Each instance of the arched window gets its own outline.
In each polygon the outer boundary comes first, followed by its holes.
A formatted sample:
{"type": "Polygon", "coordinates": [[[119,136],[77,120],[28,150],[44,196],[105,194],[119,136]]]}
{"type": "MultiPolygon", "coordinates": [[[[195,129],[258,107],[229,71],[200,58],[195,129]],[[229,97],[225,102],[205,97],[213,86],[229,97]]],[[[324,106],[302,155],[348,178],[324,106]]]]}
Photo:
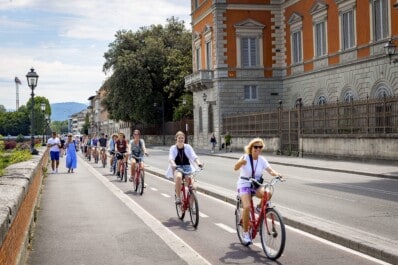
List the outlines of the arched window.
{"type": "Polygon", "coordinates": [[[324,105],[327,103],[327,100],[325,96],[319,96],[318,99],[318,104],[319,106],[324,105]]]}
{"type": "Polygon", "coordinates": [[[346,91],[343,97],[343,101],[346,103],[350,103],[353,102],[354,98],[353,92],[350,90],[348,91],[346,91]]]}
{"type": "Polygon", "coordinates": [[[376,90],[375,94],[375,98],[380,99],[385,97],[389,97],[393,95],[392,94],[390,90],[390,89],[383,85],[381,86],[376,90]]]}

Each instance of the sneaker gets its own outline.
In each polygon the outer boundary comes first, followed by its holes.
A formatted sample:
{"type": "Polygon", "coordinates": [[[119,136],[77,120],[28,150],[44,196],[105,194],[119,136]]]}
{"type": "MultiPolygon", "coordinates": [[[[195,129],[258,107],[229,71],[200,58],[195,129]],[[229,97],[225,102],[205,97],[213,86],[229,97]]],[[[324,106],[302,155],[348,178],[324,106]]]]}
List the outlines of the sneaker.
{"type": "Polygon", "coordinates": [[[249,232],[243,232],[243,241],[247,243],[245,244],[248,245],[252,244],[252,242],[249,232]]]}
{"type": "Polygon", "coordinates": [[[182,204],[181,203],[181,200],[178,196],[175,200],[175,204],[178,205],[182,204]]]}
{"type": "Polygon", "coordinates": [[[58,173],[58,169],[59,168],[55,169],[55,173],[58,173]]]}
{"type": "Polygon", "coordinates": [[[51,174],[52,172],[54,175],[55,171],[56,170],[52,170],[51,174]]]}
{"type": "Polygon", "coordinates": [[[133,178],[132,175],[129,179],[130,182],[133,182],[133,178]]]}
{"type": "Polygon", "coordinates": [[[120,172],[116,172],[118,173],[116,174],[119,179],[120,177],[120,172]]]}

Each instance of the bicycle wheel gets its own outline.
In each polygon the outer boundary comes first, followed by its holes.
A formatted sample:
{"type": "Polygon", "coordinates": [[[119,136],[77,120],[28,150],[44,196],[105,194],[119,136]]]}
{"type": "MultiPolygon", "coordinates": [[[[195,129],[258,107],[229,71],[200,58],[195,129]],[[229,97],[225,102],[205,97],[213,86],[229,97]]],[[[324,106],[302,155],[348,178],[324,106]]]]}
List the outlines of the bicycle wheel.
{"type": "Polygon", "coordinates": [[[116,169],[117,161],[115,157],[113,163],[112,167],[112,171],[113,175],[116,175],[116,169]]]}
{"type": "Polygon", "coordinates": [[[122,163],[120,171],[120,181],[123,182],[123,180],[125,173],[125,169],[124,171],[125,167],[124,163],[122,163]]]}
{"type": "Polygon", "coordinates": [[[276,209],[272,208],[268,208],[266,211],[266,215],[263,219],[261,223],[260,231],[261,241],[262,247],[264,252],[269,259],[274,260],[278,259],[282,254],[284,250],[286,238],[285,226],[282,217],[276,209]]]}
{"type": "Polygon", "coordinates": [[[143,194],[145,186],[144,181],[144,171],[142,169],[139,171],[140,177],[140,178],[138,186],[138,190],[141,196],[143,194]]]}
{"type": "Polygon", "coordinates": [[[124,182],[127,182],[127,175],[128,169],[127,162],[125,162],[124,165],[124,182]]]}
{"type": "Polygon", "coordinates": [[[139,189],[140,177],[140,172],[137,172],[136,170],[135,176],[133,182],[133,188],[136,193],[139,189]]]}
{"type": "Polygon", "coordinates": [[[103,168],[105,168],[107,163],[107,161],[105,157],[102,157],[102,162],[103,168]]]}
{"type": "MultiPolygon", "coordinates": [[[[180,220],[183,220],[185,216],[184,203],[184,199],[183,201],[182,199],[180,204],[175,204],[176,208],[177,215],[180,220]]],[[[175,196],[175,200],[177,198],[176,194],[175,196]]]]}
{"type": "Polygon", "coordinates": [[[242,203],[240,197],[238,197],[237,200],[235,212],[236,225],[236,229],[239,240],[243,246],[248,244],[243,240],[243,229],[242,212],[243,208],[242,207],[242,203]]]}
{"type": "Polygon", "coordinates": [[[197,198],[195,193],[193,192],[195,191],[189,191],[188,195],[189,197],[189,208],[190,216],[193,227],[197,228],[199,221],[199,207],[197,198]]]}

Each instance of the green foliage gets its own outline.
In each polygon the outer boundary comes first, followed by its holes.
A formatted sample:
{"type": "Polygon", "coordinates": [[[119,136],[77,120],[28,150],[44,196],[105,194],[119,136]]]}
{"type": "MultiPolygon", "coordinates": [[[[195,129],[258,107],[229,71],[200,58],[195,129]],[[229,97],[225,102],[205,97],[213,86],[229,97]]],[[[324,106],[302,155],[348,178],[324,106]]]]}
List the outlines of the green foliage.
{"type": "Polygon", "coordinates": [[[141,28],[136,32],[124,30],[118,31],[115,36],[115,41],[109,44],[109,49],[104,55],[106,61],[103,66],[104,73],[112,71],[110,78],[104,83],[103,87],[107,92],[107,97],[100,103],[108,110],[111,119],[142,123],[149,123],[157,120],[159,114],[154,107],[154,102],[160,106],[163,101],[165,120],[171,120],[173,116],[173,111],[179,104],[178,100],[184,93],[185,76],[190,74],[192,65],[191,50],[191,33],[185,29],[184,22],[173,17],[168,19],[165,28],[161,25],[153,25],[141,28]]]}
{"type": "Polygon", "coordinates": [[[193,99],[192,94],[186,94],[179,99],[180,104],[176,107],[175,107],[173,115],[173,121],[177,121],[182,119],[184,118],[188,119],[192,119],[193,117],[193,99]]]}
{"type": "Polygon", "coordinates": [[[19,134],[16,139],[16,142],[20,143],[24,142],[24,135],[20,134],[19,134]]]}
{"type": "MultiPolygon", "coordinates": [[[[31,106],[32,104],[31,99],[29,99],[26,106],[24,105],[20,107],[17,111],[11,112],[6,112],[0,111],[0,134],[5,135],[16,135],[20,134],[25,135],[30,135],[31,113],[31,106]]],[[[42,134],[44,129],[45,119],[45,114],[51,115],[51,108],[49,102],[46,98],[42,97],[35,97],[34,116],[35,134],[42,134]],[[46,103],[46,109],[44,113],[41,109],[41,103],[46,103]]]]}
{"type": "Polygon", "coordinates": [[[66,120],[64,121],[53,121],[50,126],[52,131],[54,131],[60,134],[64,134],[68,133],[68,121],[66,120]]]}
{"type": "Polygon", "coordinates": [[[0,151],[0,176],[4,175],[5,170],[4,169],[8,166],[12,164],[13,164],[29,160],[32,156],[30,152],[30,150],[14,150],[11,152],[6,152],[0,151]]]}

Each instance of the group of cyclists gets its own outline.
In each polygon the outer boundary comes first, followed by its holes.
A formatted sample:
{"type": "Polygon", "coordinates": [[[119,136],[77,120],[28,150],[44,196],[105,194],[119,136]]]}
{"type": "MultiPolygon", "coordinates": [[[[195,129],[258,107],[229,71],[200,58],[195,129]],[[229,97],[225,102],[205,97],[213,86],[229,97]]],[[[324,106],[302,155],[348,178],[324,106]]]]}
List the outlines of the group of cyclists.
{"type": "MultiPolygon", "coordinates": [[[[252,177],[262,184],[263,179],[262,175],[265,170],[272,176],[279,176],[280,174],[273,169],[265,158],[261,154],[265,142],[259,138],[253,138],[245,148],[245,154],[239,158],[234,167],[235,170],[240,172],[237,184],[237,190],[243,204],[243,210],[242,214],[243,238],[246,244],[251,244],[251,237],[248,231],[249,213],[251,196],[255,196],[261,199],[264,195],[264,187],[253,186],[249,181],[252,177]]],[[[144,140],[140,138],[140,130],[134,130],[133,137],[128,143],[124,133],[112,134],[110,139],[102,133],[99,139],[95,134],[91,139],[89,135],[82,139],[83,151],[87,157],[98,158],[98,146],[100,149],[99,156],[106,159],[106,150],[108,150],[110,157],[110,162],[111,172],[114,160],[117,159],[117,175],[120,176],[120,170],[122,163],[130,162],[130,170],[131,176],[128,180],[133,181],[137,165],[144,169],[143,157],[148,154],[144,140]]],[[[177,195],[181,189],[182,179],[191,175],[181,172],[193,172],[195,166],[202,168],[203,164],[199,159],[191,145],[185,143],[185,134],[180,131],[175,134],[176,144],[171,146],[169,152],[169,166],[166,172],[166,176],[174,179],[175,185],[175,191],[177,195]]],[[[181,204],[181,200],[180,196],[176,196],[175,205],[181,204]]]]}
{"type": "Polygon", "coordinates": [[[120,132],[117,134],[112,134],[108,141],[108,135],[101,133],[99,139],[95,133],[92,137],[89,135],[83,136],[81,143],[82,151],[90,162],[92,158],[96,164],[101,160],[104,166],[107,164],[107,158],[108,160],[107,152],[109,152],[110,158],[110,170],[112,173],[114,163],[116,158],[116,175],[120,178],[120,170],[123,162],[130,163],[130,170],[131,176],[129,180],[132,181],[134,177],[137,164],[142,168],[144,167],[142,156],[148,155],[144,140],[140,138],[140,130],[134,130],[133,139],[129,142],[127,141],[124,133],[120,132]]]}

